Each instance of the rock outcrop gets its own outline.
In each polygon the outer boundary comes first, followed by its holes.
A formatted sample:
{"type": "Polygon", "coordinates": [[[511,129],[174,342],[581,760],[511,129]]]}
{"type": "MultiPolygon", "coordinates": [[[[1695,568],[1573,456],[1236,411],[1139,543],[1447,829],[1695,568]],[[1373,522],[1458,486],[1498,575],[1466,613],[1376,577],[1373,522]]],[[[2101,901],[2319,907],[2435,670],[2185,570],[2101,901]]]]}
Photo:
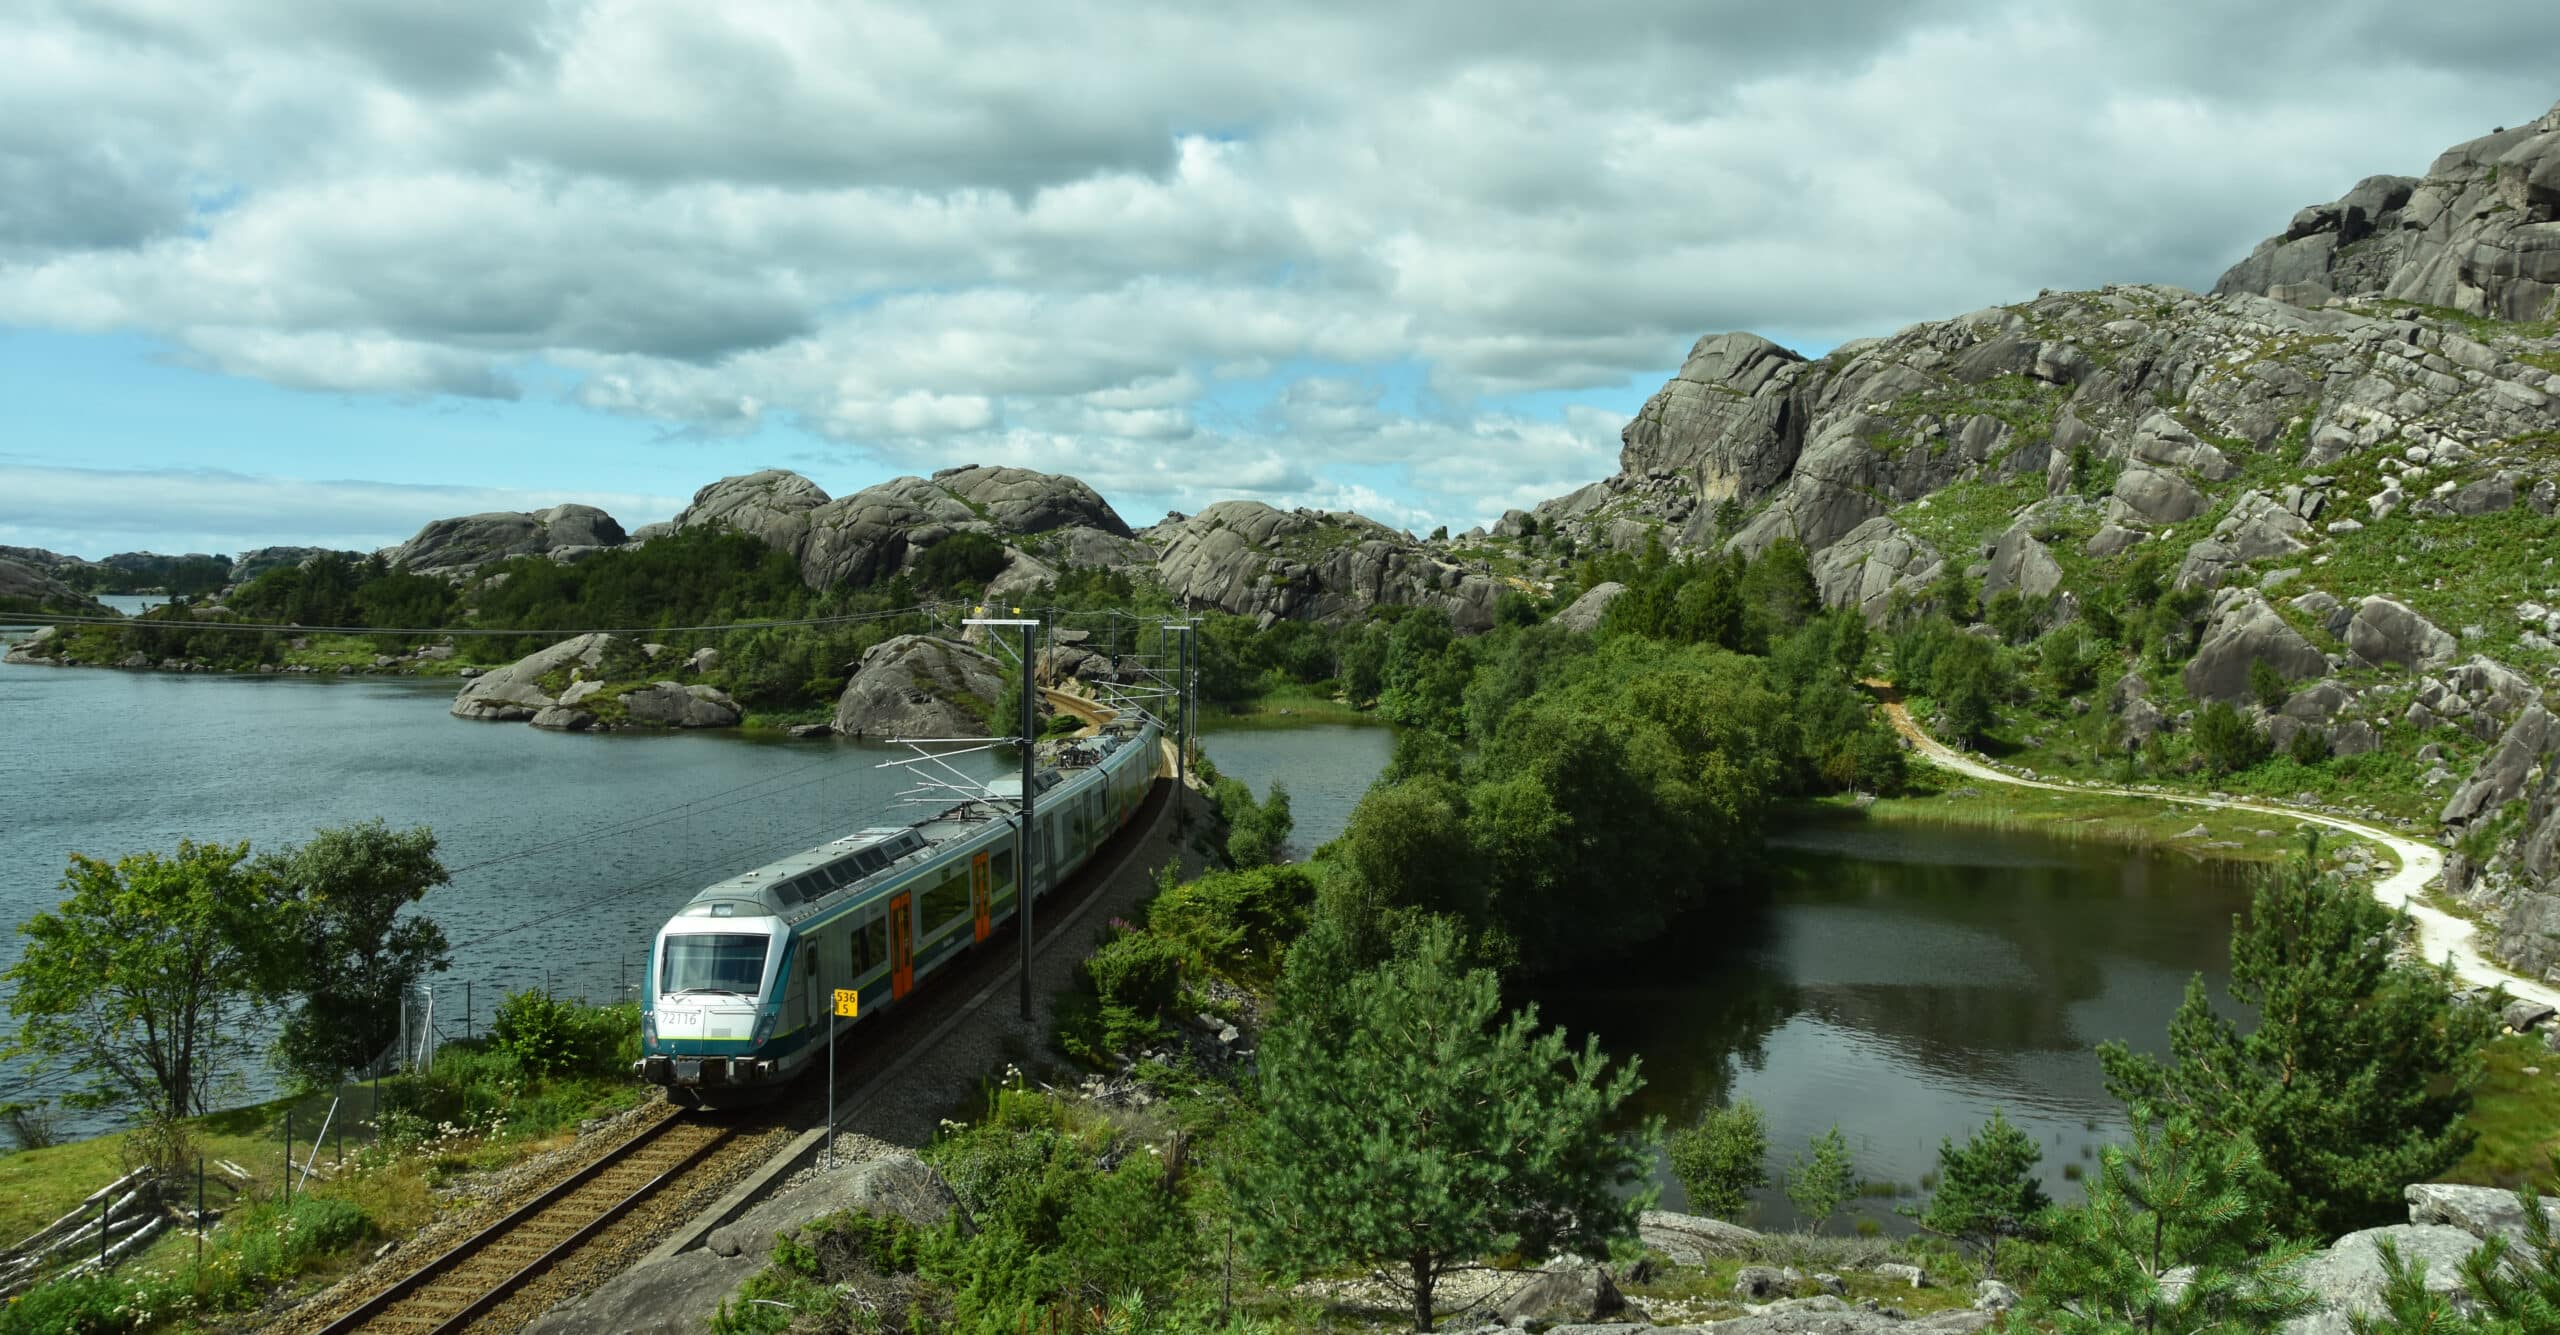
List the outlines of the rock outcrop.
{"type": "Polygon", "coordinates": [[[39,567],[12,558],[0,557],[0,611],[45,612],[86,616],[115,616],[113,611],[89,596],[72,588],[39,567]]]}
{"type": "Polygon", "coordinates": [[[965,645],[932,636],[906,634],[867,649],[838,702],[834,718],[835,732],[848,737],[883,739],[895,737],[973,737],[987,735],[987,715],[1000,705],[1006,688],[1006,671],[992,658],[965,645]]]}
{"type": "Polygon", "coordinates": [[[313,558],[325,554],[335,555],[351,562],[359,562],[365,559],[365,553],[315,547],[277,546],[250,550],[234,557],[230,578],[233,584],[245,583],[271,570],[299,567],[313,558]]]}
{"type": "Polygon", "coordinates": [[[2426,620],[2404,604],[2376,594],[2363,599],[2350,622],[2345,637],[2350,651],[2365,664],[2432,668],[2450,660],[2459,647],[2454,637],[2426,620]]]}
{"type": "Polygon", "coordinates": [[[1587,634],[1597,629],[1611,604],[1626,591],[1626,585],[1613,581],[1607,581],[1586,590],[1570,604],[1554,614],[1550,623],[1560,629],[1587,634]]]}
{"type": "Polygon", "coordinates": [[[2340,297],[2377,296],[2507,320],[2560,319],[2560,184],[2560,105],[2534,121],[2459,144],[2437,158],[2424,177],[2370,176],[2336,201],[2303,208],[2283,233],[2269,238],[2220,278],[2215,293],[2258,293],[2309,306],[2340,297]]]}
{"type": "Polygon", "coordinates": [[[737,726],[745,711],[727,694],[709,685],[659,681],[619,696],[619,702],[630,722],[647,726],[691,729],[737,726]]]}
{"type": "Polygon", "coordinates": [[[487,562],[525,556],[620,546],[627,538],[621,526],[610,514],[589,505],[565,504],[534,512],[494,512],[432,521],[410,540],[382,553],[387,561],[421,573],[469,571],[487,562]]]}
{"type": "Polygon", "coordinates": [[[531,721],[540,712],[561,704],[548,682],[575,667],[598,669],[620,641],[611,635],[591,634],[568,639],[466,682],[448,711],[456,717],[487,721],[531,721]]]}
{"type": "Polygon", "coordinates": [[[1356,615],[1380,605],[1430,606],[1446,612],[1458,630],[1471,632],[1490,628],[1502,584],[1486,573],[1446,559],[1396,530],[1356,514],[1306,510],[1282,511],[1255,501],[1221,501],[1189,517],[1171,517],[1144,535],[1160,549],[1158,572],[1169,593],[1183,606],[1212,607],[1267,623],[1289,619],[1332,619],[1356,615]]]}
{"type": "Polygon", "coordinates": [[[2256,589],[2226,590],[2217,598],[2200,648],[2185,670],[2183,680],[2188,692],[2197,698],[2237,702],[2250,698],[2252,666],[2264,661],[2290,682],[2317,677],[2327,669],[2326,655],[2283,620],[2256,589]]]}
{"type": "Polygon", "coordinates": [[[812,589],[869,583],[895,573],[940,541],[962,531],[994,537],[1037,567],[1016,575],[1016,585],[1053,577],[1057,565],[1120,567],[1146,564],[1154,555],[1100,496],[1077,478],[1016,468],[970,466],[944,470],[928,478],[900,477],[836,500],[801,476],[780,469],[724,479],[700,490],[672,523],[677,530],[712,527],[747,533],[792,556],[812,589]]]}

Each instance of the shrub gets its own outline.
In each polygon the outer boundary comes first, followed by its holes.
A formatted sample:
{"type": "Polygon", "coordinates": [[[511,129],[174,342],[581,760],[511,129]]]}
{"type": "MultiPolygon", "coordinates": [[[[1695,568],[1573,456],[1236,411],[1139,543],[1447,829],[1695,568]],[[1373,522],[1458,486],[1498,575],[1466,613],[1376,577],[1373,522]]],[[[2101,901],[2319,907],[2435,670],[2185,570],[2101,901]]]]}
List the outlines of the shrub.
{"type": "Polygon", "coordinates": [[[2211,775],[2220,776],[2248,769],[2265,760],[2270,752],[2267,740],[2254,724],[2227,703],[2215,700],[2198,714],[2194,729],[2196,750],[2211,775]]]}
{"type": "Polygon", "coordinates": [[[513,1058],[525,1074],[537,1078],[576,1074],[611,1075],[629,1061],[637,1034],[637,1007],[626,1005],[599,1007],[572,1000],[555,998],[536,989],[512,994],[500,1006],[491,1027],[492,1048],[513,1058]]]}
{"type": "Polygon", "coordinates": [[[1666,1148],[1671,1171],[1680,1182],[1693,1210],[1722,1219],[1739,1220],[1750,1203],[1748,1193],[1768,1184],[1765,1160],[1769,1141],[1761,1111],[1749,1100],[1738,1100],[1728,1107],[1709,1111],[1694,1125],[1671,1134],[1666,1148]]]}
{"type": "Polygon", "coordinates": [[[2295,731],[2288,748],[2288,756],[2297,764],[2308,767],[2322,765],[2332,756],[2331,742],[2325,732],[2314,726],[2306,725],[2295,731]]]}
{"type": "Polygon", "coordinates": [[[1128,930],[1113,936],[1080,967],[1100,1002],[1105,1040],[1115,1052],[1154,1037],[1159,1032],[1158,1019],[1177,999],[1183,964],[1181,948],[1151,932],[1128,930]]]}
{"type": "Polygon", "coordinates": [[[2249,689],[2262,709],[2272,712],[2281,708],[2290,695],[2289,685],[2281,672],[2264,659],[2252,660],[2248,676],[2249,689]]]}
{"type": "Polygon", "coordinates": [[[1819,1232],[1841,1205],[1855,1194],[1855,1169],[1846,1140],[1836,1124],[1810,1142],[1811,1159],[1801,1154],[1794,1157],[1785,1182],[1785,1192],[1809,1229],[1819,1232]]]}

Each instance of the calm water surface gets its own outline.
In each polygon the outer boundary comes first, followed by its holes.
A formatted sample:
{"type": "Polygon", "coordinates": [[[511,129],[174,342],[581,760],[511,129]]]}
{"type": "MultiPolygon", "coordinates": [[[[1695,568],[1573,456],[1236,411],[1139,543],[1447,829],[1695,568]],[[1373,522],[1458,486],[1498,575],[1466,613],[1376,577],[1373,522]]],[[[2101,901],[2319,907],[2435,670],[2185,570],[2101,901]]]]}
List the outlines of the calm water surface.
{"type": "MultiPolygon", "coordinates": [[[[478,1024],[502,990],[543,985],[603,1001],[634,976],[654,928],[699,885],[855,827],[900,817],[904,774],[879,766],[901,753],[847,743],[766,743],[714,735],[574,736],[448,718],[451,685],[372,679],[231,678],[0,665],[0,928],[53,905],[66,857],[172,848],[180,838],[289,844],[324,826],[374,817],[435,828],[455,880],[426,901],[459,949],[439,988],[439,1017],[458,1017],[467,979],[478,1024]]],[[[1797,828],[1778,839],[1767,908],[1700,914],[1637,958],[1532,989],[1545,1017],[1644,1060],[1643,1110],[1682,1120],[1735,1093],[1768,1110],[1777,1161],[1836,1120],[1851,1140],[1863,1177],[1912,1183],[1932,1165],[1940,1136],[1964,1134],[1997,1106],[2044,1142],[2049,1183],[2118,1127],[2089,1048],[2113,1036],[2155,1048],[2190,974],[2225,980],[2227,927],[2245,892],[2230,867],[2019,836],[1853,825],[1797,828]]],[[[1386,728],[1332,727],[1208,734],[1204,745],[1220,769],[1263,791],[1277,778],[1291,789],[1299,850],[1333,838],[1393,748],[1386,728]]],[[[0,1095],[24,1091],[23,1071],[0,1071],[0,1095]]],[[[0,931],[0,967],[18,957],[19,937],[0,931]]],[[[1762,1220],[1785,1222],[1783,1198],[1769,1192],[1762,1220]]]]}
{"type": "MultiPolygon", "coordinates": [[[[2229,921],[2247,902],[2245,874],[2237,865],[2022,835],[1847,823],[1796,828],[1773,841],[1771,900],[1765,910],[1700,913],[1630,962],[1533,988],[1546,1019],[1599,1037],[1612,1055],[1641,1055],[1647,1083],[1639,1107],[1677,1126],[1732,1096],[1752,1099],[1768,1114],[1774,1179],[1808,1139],[1836,1123],[1850,1142],[1861,1178],[1913,1185],[1934,1168],[1941,1137],[1964,1137],[1996,1108],[2039,1139],[2047,1191],[2077,1200],[2065,1168],[2092,1166],[2095,1146],[2123,1136],[2119,1108],[2104,1092],[2093,1046],[2109,1038],[2163,1052],[2166,1025],[2191,977],[2201,972],[2219,996],[2227,982],[2229,921]]],[[[1793,1218],[1780,1191],[1761,1192],[1761,1221],[1782,1226],[1793,1218]]],[[[1891,1200],[1868,1200],[1856,1210],[1897,1229],[1891,1200]]],[[[1685,1197],[1664,1173],[1664,1208],[1683,1208],[1685,1197]]]]}
{"type": "MultiPolygon", "coordinates": [[[[454,880],[424,901],[458,949],[437,997],[438,1017],[460,1021],[467,979],[478,1024],[503,991],[541,985],[604,1002],[635,978],[656,927],[700,885],[862,826],[902,818],[906,771],[879,767],[904,752],[850,743],[757,742],[707,734],[575,736],[448,717],[454,685],[373,679],[243,678],[0,665],[0,928],[54,906],[67,857],[172,849],[179,840],[250,841],[255,850],[300,841],[321,827],[371,818],[434,828],[454,880]]],[[[0,967],[18,958],[22,938],[0,930],[0,967]]],[[[959,762],[972,773],[994,774],[1000,764],[978,755],[959,762]]],[[[24,1073],[4,1071],[0,1091],[20,1086],[24,1073]]]]}
{"type": "Polygon", "coordinates": [[[1220,773],[1246,783],[1261,798],[1274,781],[1284,783],[1290,793],[1294,830],[1289,846],[1299,857],[1340,835],[1358,801],[1391,758],[1395,733],[1384,726],[1321,725],[1279,730],[1210,731],[1202,734],[1202,747],[1220,773]]]}

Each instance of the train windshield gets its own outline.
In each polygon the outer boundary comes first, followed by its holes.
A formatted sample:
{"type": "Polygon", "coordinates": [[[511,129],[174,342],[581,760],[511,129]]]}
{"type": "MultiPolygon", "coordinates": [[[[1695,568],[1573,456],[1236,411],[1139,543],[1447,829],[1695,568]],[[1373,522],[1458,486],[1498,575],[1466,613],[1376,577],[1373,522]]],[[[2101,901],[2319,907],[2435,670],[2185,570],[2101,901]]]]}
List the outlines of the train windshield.
{"type": "Polygon", "coordinates": [[[759,934],[679,934],[666,937],[661,972],[661,995],[673,995],[690,992],[722,992],[753,996],[760,990],[769,938],[759,934]]]}

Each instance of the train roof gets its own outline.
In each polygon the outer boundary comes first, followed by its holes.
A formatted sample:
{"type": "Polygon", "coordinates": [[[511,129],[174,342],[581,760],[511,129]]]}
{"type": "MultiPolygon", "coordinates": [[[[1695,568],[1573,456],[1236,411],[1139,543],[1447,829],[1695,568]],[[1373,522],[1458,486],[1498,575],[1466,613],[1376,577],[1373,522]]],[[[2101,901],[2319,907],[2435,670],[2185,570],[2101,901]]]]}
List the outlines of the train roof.
{"type": "MultiPolygon", "coordinates": [[[[792,917],[835,892],[860,885],[893,868],[911,864],[942,844],[983,826],[1000,813],[983,802],[972,800],[958,803],[905,826],[871,826],[707,886],[693,895],[677,913],[677,918],[792,917]]],[[[1126,737],[1108,732],[1077,744],[1079,769],[1093,767],[1128,743],[1126,737]]],[[[1009,802],[1019,797],[1019,774],[995,777],[983,785],[986,798],[1009,802]]],[[[1035,792],[1047,793],[1079,771],[1043,766],[1035,774],[1035,792]]]]}

